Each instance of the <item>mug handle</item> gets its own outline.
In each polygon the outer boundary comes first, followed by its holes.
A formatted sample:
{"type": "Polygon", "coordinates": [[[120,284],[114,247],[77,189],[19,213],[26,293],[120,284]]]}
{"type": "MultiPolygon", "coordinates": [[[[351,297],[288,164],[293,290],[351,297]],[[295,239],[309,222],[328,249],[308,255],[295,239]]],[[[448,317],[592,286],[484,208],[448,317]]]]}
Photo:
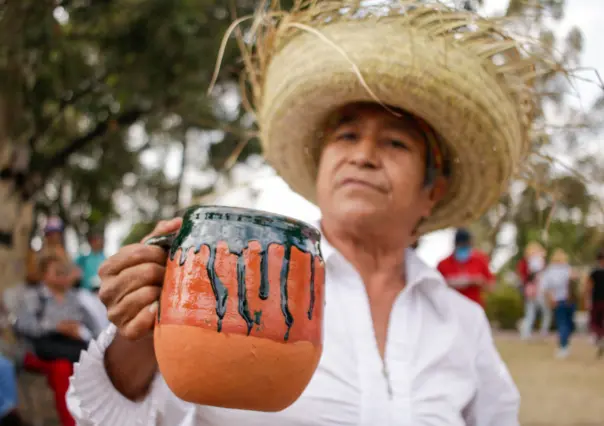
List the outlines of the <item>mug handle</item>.
{"type": "Polygon", "coordinates": [[[159,247],[166,251],[170,250],[172,245],[178,234],[178,232],[168,234],[155,236],[151,237],[144,242],[145,245],[151,245],[159,247]]]}
{"type": "MultiPolygon", "coordinates": [[[[151,237],[144,242],[145,245],[151,245],[159,247],[163,249],[167,253],[168,253],[172,245],[178,234],[178,232],[168,234],[155,236],[151,237]]],[[[161,307],[162,306],[158,305],[157,314],[157,321],[159,324],[161,317],[161,307]]],[[[157,302],[160,303],[161,301],[161,295],[157,302]]]]}

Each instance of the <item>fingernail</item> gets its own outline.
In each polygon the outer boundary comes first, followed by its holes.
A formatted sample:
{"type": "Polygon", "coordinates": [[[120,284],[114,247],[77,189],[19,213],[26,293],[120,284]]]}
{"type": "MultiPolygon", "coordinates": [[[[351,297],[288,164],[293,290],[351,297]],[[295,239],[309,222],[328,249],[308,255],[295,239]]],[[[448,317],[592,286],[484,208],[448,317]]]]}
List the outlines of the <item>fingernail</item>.
{"type": "Polygon", "coordinates": [[[160,302],[156,301],[149,305],[149,311],[153,314],[157,313],[159,305],[159,303],[160,302]]]}

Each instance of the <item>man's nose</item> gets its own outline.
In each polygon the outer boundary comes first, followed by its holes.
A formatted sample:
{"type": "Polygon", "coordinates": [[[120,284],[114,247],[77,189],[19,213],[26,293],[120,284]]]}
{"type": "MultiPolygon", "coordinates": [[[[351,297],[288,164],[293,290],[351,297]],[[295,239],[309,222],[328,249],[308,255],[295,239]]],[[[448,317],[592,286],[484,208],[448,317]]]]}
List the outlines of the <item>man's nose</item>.
{"type": "Polygon", "coordinates": [[[379,156],[377,143],[375,139],[372,135],[364,135],[359,141],[359,142],[352,147],[353,151],[351,155],[351,162],[360,167],[377,168],[379,165],[379,156]]]}

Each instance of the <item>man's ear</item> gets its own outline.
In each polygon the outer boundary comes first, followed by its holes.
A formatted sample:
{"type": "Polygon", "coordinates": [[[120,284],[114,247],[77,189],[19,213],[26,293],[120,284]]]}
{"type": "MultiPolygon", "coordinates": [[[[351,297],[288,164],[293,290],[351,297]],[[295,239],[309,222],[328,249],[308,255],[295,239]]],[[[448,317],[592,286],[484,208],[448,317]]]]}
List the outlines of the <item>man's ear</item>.
{"type": "Polygon", "coordinates": [[[430,199],[434,205],[440,201],[446,194],[448,187],[448,182],[446,178],[442,176],[437,176],[430,190],[430,199]]]}
{"type": "Polygon", "coordinates": [[[435,178],[434,183],[429,187],[424,190],[429,192],[427,193],[428,199],[423,203],[422,212],[422,217],[429,217],[433,208],[445,195],[448,187],[446,178],[440,176],[435,178]]]}

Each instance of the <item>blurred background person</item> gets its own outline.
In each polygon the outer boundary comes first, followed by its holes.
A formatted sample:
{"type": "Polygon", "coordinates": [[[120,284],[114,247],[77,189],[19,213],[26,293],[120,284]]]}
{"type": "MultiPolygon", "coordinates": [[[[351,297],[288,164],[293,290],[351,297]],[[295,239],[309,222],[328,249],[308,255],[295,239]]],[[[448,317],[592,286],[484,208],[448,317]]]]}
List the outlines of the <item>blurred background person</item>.
{"type": "Polygon", "coordinates": [[[82,305],[74,288],[70,266],[65,264],[63,259],[52,255],[41,258],[39,270],[43,278],[38,285],[28,288],[21,307],[16,316],[15,329],[18,335],[29,343],[36,358],[43,361],[41,363],[26,356],[25,365],[33,364],[46,375],[49,385],[54,393],[56,408],[63,426],[74,426],[75,424],[66,406],[65,396],[69,385],[69,378],[73,372],[72,364],[78,361],[82,350],[86,349],[89,341],[100,333],[98,326],[89,313],[82,305]]]}
{"type": "Polygon", "coordinates": [[[538,242],[532,242],[527,245],[524,256],[519,263],[517,268],[521,281],[521,290],[524,302],[524,316],[521,327],[521,336],[524,340],[530,338],[534,327],[538,311],[541,315],[540,334],[541,338],[547,336],[552,322],[552,309],[549,301],[546,297],[540,277],[546,265],[546,251],[538,242]]]}
{"type": "Polygon", "coordinates": [[[86,254],[82,254],[76,259],[76,264],[82,272],[82,276],[78,292],[78,296],[81,303],[91,316],[99,330],[106,328],[109,324],[106,308],[98,297],[98,293],[100,286],[100,279],[98,273],[101,264],[105,261],[106,257],[104,251],[104,233],[100,230],[92,229],[88,235],[88,240],[90,251],[86,254]]]}
{"type": "Polygon", "coordinates": [[[590,327],[595,337],[595,341],[598,348],[597,355],[600,357],[604,356],[604,249],[601,249],[597,256],[597,264],[591,272],[587,281],[585,302],[586,308],[590,313],[590,327]]]}
{"type": "Polygon", "coordinates": [[[49,217],[44,228],[44,237],[42,247],[38,252],[30,251],[27,264],[27,281],[31,284],[39,283],[42,279],[42,274],[39,268],[41,259],[48,256],[52,256],[62,260],[68,269],[68,275],[66,278],[74,285],[82,276],[81,270],[72,261],[68,254],[64,244],[64,225],[62,220],[58,217],[49,217]]]}
{"type": "Polygon", "coordinates": [[[482,292],[492,287],[495,282],[495,276],[490,272],[488,257],[487,255],[473,248],[472,241],[472,235],[468,230],[461,228],[456,231],[454,242],[454,250],[451,255],[439,263],[437,269],[443,276],[449,285],[470,299],[482,306],[483,302],[482,292]]]}
{"type": "Polygon", "coordinates": [[[81,288],[87,290],[95,292],[100,288],[100,280],[98,274],[99,267],[106,259],[104,251],[104,236],[102,232],[97,230],[93,230],[88,235],[88,240],[90,251],[88,254],[81,254],[75,262],[82,272],[81,281],[81,288]]]}
{"type": "Polygon", "coordinates": [[[536,293],[535,282],[535,275],[542,271],[546,265],[546,251],[540,243],[533,241],[528,243],[524,251],[524,254],[518,263],[516,269],[520,282],[520,289],[522,297],[526,297],[527,287],[533,285],[533,287],[529,289],[529,293],[536,293]]]}
{"type": "Polygon", "coordinates": [[[25,422],[18,410],[18,394],[16,373],[14,364],[9,359],[2,355],[0,355],[0,426],[28,426],[28,423],[25,422]]]}
{"type": "Polygon", "coordinates": [[[570,339],[574,329],[574,324],[573,319],[575,307],[572,299],[571,282],[573,278],[573,273],[568,261],[568,255],[561,249],[556,249],[553,253],[549,263],[541,275],[540,282],[544,295],[549,302],[554,311],[559,341],[559,345],[557,355],[558,358],[564,358],[568,357],[570,349],[570,339]]]}

